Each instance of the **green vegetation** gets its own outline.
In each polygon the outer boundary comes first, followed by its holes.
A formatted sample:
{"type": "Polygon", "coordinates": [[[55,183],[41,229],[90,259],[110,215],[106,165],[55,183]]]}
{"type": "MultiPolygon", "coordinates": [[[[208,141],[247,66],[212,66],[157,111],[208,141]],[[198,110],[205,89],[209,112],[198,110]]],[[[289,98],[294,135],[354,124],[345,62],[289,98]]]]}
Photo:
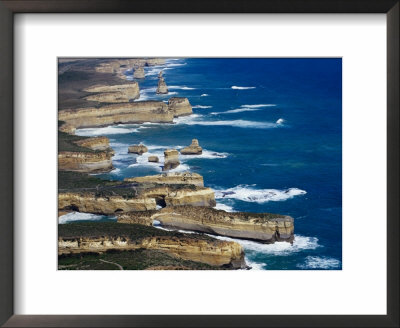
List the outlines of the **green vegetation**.
{"type": "Polygon", "coordinates": [[[120,237],[128,238],[133,241],[142,239],[148,237],[160,237],[165,236],[181,238],[189,238],[198,240],[215,241],[215,239],[207,236],[198,234],[188,235],[174,231],[169,231],[158,229],[153,227],[136,224],[128,224],[113,222],[73,222],[71,223],[58,225],[58,234],[59,238],[63,238],[70,239],[82,237],[92,238],[105,237],[109,237],[113,238],[120,237]]]}
{"type": "Polygon", "coordinates": [[[85,173],[81,173],[68,171],[58,171],[58,187],[59,191],[74,191],[87,190],[85,189],[92,190],[96,190],[96,188],[108,186],[115,186],[121,183],[117,181],[104,180],[94,176],[85,173]]]}
{"type": "Polygon", "coordinates": [[[161,251],[139,249],[141,250],[127,251],[111,251],[100,254],[93,253],[65,255],[59,256],[58,265],[60,270],[120,270],[119,265],[125,270],[145,270],[143,269],[162,267],[163,269],[192,270],[218,270],[222,268],[211,266],[207,264],[190,261],[176,258],[161,251]]]}

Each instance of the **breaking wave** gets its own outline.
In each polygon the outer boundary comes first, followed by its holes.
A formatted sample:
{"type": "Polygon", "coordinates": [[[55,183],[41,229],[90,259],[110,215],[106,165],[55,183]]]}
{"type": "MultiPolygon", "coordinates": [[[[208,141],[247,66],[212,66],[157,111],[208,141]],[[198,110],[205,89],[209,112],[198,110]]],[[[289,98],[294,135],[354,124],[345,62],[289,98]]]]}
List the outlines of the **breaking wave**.
{"type": "Polygon", "coordinates": [[[295,265],[299,268],[304,269],[340,269],[341,265],[341,261],[338,260],[334,258],[326,257],[311,256],[307,256],[304,264],[299,264],[295,265]]]}
{"type": "Polygon", "coordinates": [[[201,97],[209,96],[209,94],[201,94],[201,97]]]}
{"type": "Polygon", "coordinates": [[[168,89],[175,90],[173,89],[184,90],[193,90],[197,89],[193,87],[181,86],[177,86],[171,85],[173,86],[168,86],[168,89]]]}
{"type": "Polygon", "coordinates": [[[235,211],[232,206],[230,206],[226,204],[221,203],[217,203],[215,207],[214,208],[218,210],[223,210],[227,212],[235,212],[235,211]]]}
{"type": "Polygon", "coordinates": [[[196,108],[203,109],[212,108],[212,106],[200,105],[194,105],[196,106],[192,106],[192,108],[196,108]]]}
{"type": "Polygon", "coordinates": [[[254,89],[257,87],[247,87],[237,86],[233,86],[230,88],[240,90],[254,89]]]}
{"type": "Polygon", "coordinates": [[[98,136],[105,135],[124,134],[137,132],[139,131],[137,127],[132,127],[132,125],[125,124],[117,124],[119,125],[114,125],[105,127],[97,128],[87,128],[77,129],[75,133],[76,135],[81,136],[98,136]]]}
{"type": "Polygon", "coordinates": [[[72,212],[67,214],[66,214],[59,217],[58,220],[59,224],[65,224],[70,222],[81,221],[98,221],[106,219],[115,221],[117,219],[114,217],[109,217],[109,216],[93,214],[89,213],[72,212]]]}
{"type": "Polygon", "coordinates": [[[243,105],[239,108],[226,111],[222,112],[216,112],[210,113],[214,115],[219,114],[228,114],[244,112],[251,111],[258,111],[263,109],[267,107],[272,107],[277,106],[274,104],[262,104],[258,105],[243,105]]]}
{"type": "Polygon", "coordinates": [[[215,199],[235,199],[247,202],[263,203],[271,201],[284,201],[293,197],[306,194],[306,191],[296,188],[291,188],[283,190],[273,189],[255,189],[248,185],[240,185],[235,187],[224,190],[215,190],[215,199]]]}

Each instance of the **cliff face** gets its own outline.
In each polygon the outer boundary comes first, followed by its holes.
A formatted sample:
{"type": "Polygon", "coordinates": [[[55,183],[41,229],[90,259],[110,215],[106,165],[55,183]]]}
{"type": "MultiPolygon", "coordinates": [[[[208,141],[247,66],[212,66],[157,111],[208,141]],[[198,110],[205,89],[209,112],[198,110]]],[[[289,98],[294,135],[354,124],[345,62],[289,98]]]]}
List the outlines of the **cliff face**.
{"type": "Polygon", "coordinates": [[[164,151],[164,162],[163,171],[173,169],[179,166],[180,164],[179,158],[179,154],[177,150],[173,149],[168,149],[164,151]]]}
{"type": "Polygon", "coordinates": [[[63,124],[59,127],[59,131],[64,132],[70,134],[75,134],[75,129],[76,131],[75,127],[69,124],[63,123],[65,124],[63,124]]]}
{"type": "Polygon", "coordinates": [[[185,173],[169,172],[171,173],[166,173],[158,175],[147,176],[139,177],[127,178],[123,181],[130,182],[145,183],[168,184],[192,184],[200,187],[204,187],[204,182],[203,178],[200,174],[187,172],[185,173]]]}
{"type": "Polygon", "coordinates": [[[77,238],[65,237],[59,237],[58,244],[58,254],[97,252],[102,252],[112,250],[132,250],[141,249],[158,250],[182,259],[205,263],[214,266],[228,266],[234,268],[244,268],[246,265],[244,259],[244,253],[242,247],[238,244],[233,242],[204,240],[185,237],[161,236],[144,238],[140,240],[133,240],[127,237],[120,237],[100,236],[98,237],[81,237],[77,238]]]}
{"type": "Polygon", "coordinates": [[[58,169],[62,171],[88,172],[92,173],[107,172],[113,169],[112,160],[112,153],[104,151],[102,152],[78,152],[62,151],[58,153],[58,169]]]}
{"type": "Polygon", "coordinates": [[[137,102],[114,104],[103,106],[99,108],[93,107],[73,109],[68,109],[59,111],[59,120],[64,121],[77,128],[92,127],[105,126],[114,124],[129,123],[159,122],[172,123],[173,119],[173,113],[169,111],[167,105],[162,102],[150,101],[143,102],[137,102]]]}
{"type": "Polygon", "coordinates": [[[106,137],[92,137],[94,138],[89,138],[76,141],[75,143],[80,146],[89,148],[93,150],[107,150],[111,151],[111,149],[109,143],[109,139],[106,137]]]}
{"type": "Polygon", "coordinates": [[[187,98],[179,97],[171,97],[168,102],[168,106],[169,110],[173,112],[174,117],[189,115],[193,114],[192,107],[187,98]]]}
{"type": "Polygon", "coordinates": [[[128,102],[131,100],[139,98],[140,94],[139,91],[139,87],[137,82],[130,83],[113,85],[100,85],[92,86],[83,90],[86,92],[97,93],[84,98],[89,101],[93,101],[109,103],[121,103],[128,102]]]}
{"type": "Polygon", "coordinates": [[[178,229],[190,230],[237,238],[251,239],[267,243],[273,243],[276,241],[293,241],[294,227],[293,217],[262,213],[250,213],[240,212],[230,213],[223,211],[204,207],[196,208],[188,206],[176,206],[174,207],[168,207],[152,215],[152,219],[158,220],[163,226],[178,229]]]}
{"type": "Polygon", "coordinates": [[[138,197],[127,199],[119,195],[113,196],[97,196],[92,193],[76,193],[69,192],[65,193],[59,193],[58,200],[58,209],[71,209],[77,211],[91,213],[96,213],[110,215],[121,212],[139,211],[156,210],[156,202],[154,198],[142,197],[138,197]]]}

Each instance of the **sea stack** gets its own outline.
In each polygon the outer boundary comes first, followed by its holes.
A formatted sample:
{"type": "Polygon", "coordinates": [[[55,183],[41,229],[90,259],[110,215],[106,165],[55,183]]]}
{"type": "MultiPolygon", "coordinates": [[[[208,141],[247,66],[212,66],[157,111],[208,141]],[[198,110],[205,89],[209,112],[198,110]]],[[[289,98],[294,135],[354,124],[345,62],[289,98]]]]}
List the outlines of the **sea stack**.
{"type": "Polygon", "coordinates": [[[191,145],[180,150],[180,153],[183,155],[201,155],[202,153],[202,147],[199,146],[199,143],[197,139],[192,139],[192,141],[191,145]]]}
{"type": "Polygon", "coordinates": [[[165,81],[162,75],[163,74],[162,71],[160,71],[158,77],[159,78],[158,83],[157,94],[168,94],[168,89],[165,81]]]}
{"type": "Polygon", "coordinates": [[[144,79],[145,77],[145,73],[143,67],[136,67],[134,71],[133,78],[138,79],[144,79]]]}
{"type": "Polygon", "coordinates": [[[173,113],[174,117],[190,115],[193,114],[192,107],[190,103],[189,102],[188,98],[182,97],[171,97],[168,101],[168,109],[173,113]]]}
{"type": "Polygon", "coordinates": [[[128,153],[132,153],[136,154],[141,155],[149,150],[148,149],[148,148],[142,144],[140,144],[138,145],[129,146],[128,149],[128,153]]]}
{"type": "Polygon", "coordinates": [[[168,149],[164,151],[164,155],[165,159],[164,160],[164,164],[163,171],[169,170],[178,167],[180,164],[179,158],[179,154],[177,150],[173,149],[168,149]]]}

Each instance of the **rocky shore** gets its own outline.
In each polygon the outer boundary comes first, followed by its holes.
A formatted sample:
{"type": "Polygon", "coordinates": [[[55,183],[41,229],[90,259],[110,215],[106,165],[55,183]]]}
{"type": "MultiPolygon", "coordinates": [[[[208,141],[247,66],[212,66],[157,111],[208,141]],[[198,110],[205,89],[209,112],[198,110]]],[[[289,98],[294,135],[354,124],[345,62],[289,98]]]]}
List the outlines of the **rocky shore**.
{"type": "MultiPolygon", "coordinates": [[[[171,97],[167,103],[160,101],[140,101],[140,88],[138,83],[126,81],[126,74],[132,74],[135,79],[146,79],[144,67],[164,64],[165,59],[93,59],[59,62],[59,111],[58,156],[59,182],[58,208],[60,215],[76,212],[95,214],[116,217],[116,222],[78,222],[59,225],[58,248],[60,269],[122,269],[246,269],[244,250],[239,243],[218,240],[205,234],[252,240],[263,243],[292,242],[294,234],[293,218],[284,215],[264,213],[229,212],[213,209],[216,205],[214,190],[206,186],[203,177],[199,174],[187,172],[182,173],[168,172],[180,165],[179,155],[201,155],[203,150],[196,138],[190,145],[182,149],[165,149],[162,170],[167,173],[126,178],[122,181],[104,180],[88,174],[108,172],[113,169],[114,152],[107,137],[82,137],[75,135],[76,129],[132,123],[173,123],[174,118],[192,114],[192,106],[187,98],[171,97]],[[175,230],[196,231],[196,234],[180,233],[175,230]],[[155,228],[154,224],[175,231],[167,231],[155,228]]],[[[140,158],[146,157],[147,147],[139,143],[126,148],[126,152],[140,158]]],[[[166,84],[160,73],[157,93],[169,93],[166,84]]],[[[159,163],[159,157],[149,155],[148,162],[159,163]]]]}

